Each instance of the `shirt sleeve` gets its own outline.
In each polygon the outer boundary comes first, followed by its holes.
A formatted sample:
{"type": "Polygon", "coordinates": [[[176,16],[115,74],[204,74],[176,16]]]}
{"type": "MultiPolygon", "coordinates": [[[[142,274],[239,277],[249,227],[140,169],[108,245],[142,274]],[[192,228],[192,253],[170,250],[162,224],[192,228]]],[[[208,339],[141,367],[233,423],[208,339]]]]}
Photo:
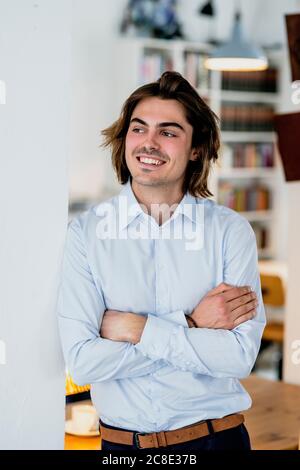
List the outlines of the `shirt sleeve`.
{"type": "Polygon", "coordinates": [[[184,371],[188,371],[198,374],[204,374],[218,378],[226,377],[243,378],[249,375],[253,367],[259,350],[262,334],[265,324],[265,316],[261,293],[260,280],[258,269],[256,241],[254,233],[249,223],[238,215],[238,222],[231,224],[224,236],[223,282],[237,286],[248,285],[256,292],[259,304],[257,308],[257,313],[254,319],[247,321],[232,330],[199,328],[189,328],[179,325],[172,325],[162,319],[149,314],[140,342],[134,346],[147,357],[154,359],[163,358],[175,367],[184,371]]]}
{"type": "Polygon", "coordinates": [[[78,217],[69,224],[62,265],[61,279],[58,300],[58,319],[61,342],[66,365],[75,383],[81,385],[110,380],[141,376],[155,371],[166,363],[158,358],[153,359],[146,357],[130,343],[124,342],[117,342],[101,338],[99,332],[103,314],[106,309],[103,294],[95,284],[87,258],[87,254],[82,238],[82,231],[78,217]]]}

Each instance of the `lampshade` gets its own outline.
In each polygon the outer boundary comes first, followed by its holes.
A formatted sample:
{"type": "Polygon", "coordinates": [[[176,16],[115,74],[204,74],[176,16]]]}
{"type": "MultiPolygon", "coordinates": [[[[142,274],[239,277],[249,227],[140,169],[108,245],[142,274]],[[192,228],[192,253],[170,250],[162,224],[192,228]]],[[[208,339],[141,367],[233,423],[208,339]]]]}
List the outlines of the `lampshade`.
{"type": "Polygon", "coordinates": [[[241,16],[238,11],[235,15],[235,19],[232,34],[230,41],[214,50],[209,58],[206,59],[205,63],[205,67],[212,70],[235,71],[254,71],[265,70],[268,66],[268,61],[261,49],[247,42],[244,38],[241,23],[241,16]]]}
{"type": "Polygon", "coordinates": [[[207,2],[200,8],[199,13],[202,15],[214,17],[215,13],[213,5],[212,0],[211,0],[207,2]]]}

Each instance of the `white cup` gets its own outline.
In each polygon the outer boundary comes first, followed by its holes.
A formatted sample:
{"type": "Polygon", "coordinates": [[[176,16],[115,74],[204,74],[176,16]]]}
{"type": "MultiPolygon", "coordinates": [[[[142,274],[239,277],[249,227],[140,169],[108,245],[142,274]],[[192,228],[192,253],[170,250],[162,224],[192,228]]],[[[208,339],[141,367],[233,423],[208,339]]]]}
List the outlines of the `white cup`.
{"type": "Polygon", "coordinates": [[[72,422],[74,429],[77,433],[84,434],[89,434],[87,433],[98,431],[99,427],[99,418],[95,409],[92,405],[74,405],[72,408],[72,422]]]}

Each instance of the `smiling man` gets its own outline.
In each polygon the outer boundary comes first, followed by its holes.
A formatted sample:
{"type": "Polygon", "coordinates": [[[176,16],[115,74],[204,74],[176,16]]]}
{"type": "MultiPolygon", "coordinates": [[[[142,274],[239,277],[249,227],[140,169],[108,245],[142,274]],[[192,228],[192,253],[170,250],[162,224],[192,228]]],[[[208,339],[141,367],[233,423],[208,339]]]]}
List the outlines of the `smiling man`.
{"type": "Polygon", "coordinates": [[[119,119],[103,132],[105,139],[104,145],[111,147],[113,167],[123,188],[119,195],[94,207],[74,219],[69,226],[65,250],[58,309],[62,345],[66,362],[74,381],[80,384],[90,383],[92,399],[100,417],[103,450],[132,450],[164,447],[169,451],[250,449],[250,442],[241,411],[251,407],[251,399],[238,380],[250,374],[256,359],[265,322],[257,264],[255,236],[248,222],[236,213],[211,201],[207,182],[211,166],[218,156],[219,136],[216,116],[186,80],[176,72],[165,72],[158,81],[139,87],[125,102],[119,119]],[[118,227],[117,236],[107,236],[103,225],[118,227]],[[191,233],[202,242],[189,245],[191,233]],[[124,201],[128,210],[121,209],[124,201]]]}
{"type": "MultiPolygon", "coordinates": [[[[162,208],[167,208],[179,203],[183,196],[183,184],[188,162],[196,160],[199,151],[195,149],[191,150],[193,127],[185,119],[183,106],[177,101],[169,99],[165,100],[155,97],[148,97],[139,102],[133,112],[125,142],[126,150],[126,163],[132,178],[132,189],[137,199],[146,206],[151,214],[158,217],[158,222],[161,223],[163,217],[162,208]],[[143,121],[140,116],[148,119],[143,121]],[[153,207],[150,212],[150,203],[153,207]],[[157,213],[153,212],[157,208],[157,213]]],[[[166,217],[170,215],[167,209],[166,217]]]]}

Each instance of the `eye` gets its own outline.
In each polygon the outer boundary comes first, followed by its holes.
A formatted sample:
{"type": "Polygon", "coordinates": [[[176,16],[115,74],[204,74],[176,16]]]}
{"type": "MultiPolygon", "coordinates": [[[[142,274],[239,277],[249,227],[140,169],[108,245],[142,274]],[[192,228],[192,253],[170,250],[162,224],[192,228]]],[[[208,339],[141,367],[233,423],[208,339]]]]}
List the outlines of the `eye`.
{"type": "Polygon", "coordinates": [[[177,135],[169,131],[162,131],[162,134],[167,137],[177,137],[177,135]]]}
{"type": "Polygon", "coordinates": [[[138,134],[144,132],[144,129],[140,128],[136,128],[136,127],[132,129],[132,133],[133,132],[138,134]]]}

